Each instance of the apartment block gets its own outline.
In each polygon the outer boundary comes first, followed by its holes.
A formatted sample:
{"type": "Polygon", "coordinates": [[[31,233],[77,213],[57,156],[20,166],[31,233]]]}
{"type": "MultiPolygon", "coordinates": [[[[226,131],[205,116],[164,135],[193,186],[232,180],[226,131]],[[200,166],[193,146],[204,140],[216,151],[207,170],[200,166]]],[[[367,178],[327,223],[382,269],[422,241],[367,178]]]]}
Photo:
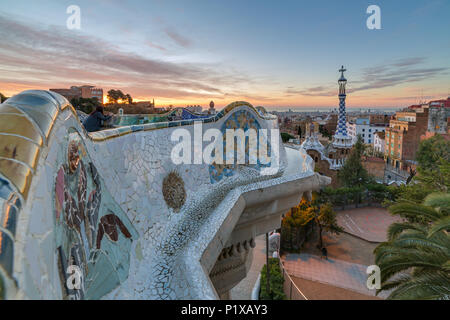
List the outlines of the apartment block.
{"type": "Polygon", "coordinates": [[[438,134],[442,135],[445,139],[450,139],[450,97],[445,100],[441,100],[431,101],[429,104],[429,108],[428,127],[426,132],[422,139],[426,139],[438,134]]]}
{"type": "Polygon", "coordinates": [[[71,86],[70,88],[66,89],[49,89],[49,90],[57,93],[60,94],[68,99],[69,101],[75,98],[97,98],[102,104],[103,102],[103,89],[101,88],[97,88],[94,86],[85,85],[81,86],[71,86]]]}
{"type": "Polygon", "coordinates": [[[365,117],[363,118],[358,118],[350,120],[347,124],[348,132],[349,135],[353,140],[354,143],[357,139],[357,137],[359,134],[362,138],[365,144],[373,145],[375,138],[375,133],[380,132],[384,132],[386,128],[385,122],[379,122],[371,123],[371,117],[365,117]]]}
{"type": "Polygon", "coordinates": [[[419,108],[409,108],[396,113],[390,121],[389,126],[386,130],[385,137],[385,159],[386,163],[394,168],[401,170],[408,170],[415,162],[415,157],[420,143],[421,137],[427,131],[428,125],[428,118],[429,110],[428,105],[424,105],[419,108]]]}

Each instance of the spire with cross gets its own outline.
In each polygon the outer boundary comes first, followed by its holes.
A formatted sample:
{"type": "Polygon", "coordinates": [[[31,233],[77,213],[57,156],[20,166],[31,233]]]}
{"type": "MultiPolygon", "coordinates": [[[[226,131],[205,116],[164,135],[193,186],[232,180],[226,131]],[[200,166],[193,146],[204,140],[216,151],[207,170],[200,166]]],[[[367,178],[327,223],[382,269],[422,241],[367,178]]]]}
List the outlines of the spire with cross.
{"type": "Polygon", "coordinates": [[[344,75],[345,69],[343,65],[338,71],[342,73],[338,81],[339,87],[339,110],[338,121],[333,144],[337,147],[347,147],[352,145],[352,141],[351,137],[347,135],[346,118],[346,106],[345,102],[346,98],[346,86],[347,80],[344,75]]]}
{"type": "Polygon", "coordinates": [[[340,71],[339,69],[339,72],[341,72],[341,78],[344,78],[345,80],[344,73],[346,71],[347,71],[342,64],[340,71]]]}

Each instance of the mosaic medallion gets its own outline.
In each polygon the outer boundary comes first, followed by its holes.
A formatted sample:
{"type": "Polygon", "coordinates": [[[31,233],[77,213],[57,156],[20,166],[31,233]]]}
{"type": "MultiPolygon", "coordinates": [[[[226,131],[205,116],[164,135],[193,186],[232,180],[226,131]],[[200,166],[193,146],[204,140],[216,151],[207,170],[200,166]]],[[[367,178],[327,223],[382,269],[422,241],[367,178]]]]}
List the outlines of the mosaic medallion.
{"type": "Polygon", "coordinates": [[[186,198],[186,194],[184,186],[184,182],[177,172],[172,171],[163,179],[163,183],[162,190],[163,194],[166,204],[176,212],[178,212],[185,202],[186,198]]]}

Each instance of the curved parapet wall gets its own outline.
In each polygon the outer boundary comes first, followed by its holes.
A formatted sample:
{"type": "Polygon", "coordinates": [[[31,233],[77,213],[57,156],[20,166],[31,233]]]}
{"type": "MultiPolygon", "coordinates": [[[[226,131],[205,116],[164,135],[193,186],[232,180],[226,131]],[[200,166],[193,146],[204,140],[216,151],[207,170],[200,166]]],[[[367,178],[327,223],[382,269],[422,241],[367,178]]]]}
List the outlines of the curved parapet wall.
{"type": "Polygon", "coordinates": [[[113,118],[112,125],[117,127],[122,126],[140,125],[142,124],[162,122],[167,122],[175,120],[182,120],[203,119],[208,118],[214,116],[207,114],[200,114],[194,113],[184,108],[176,108],[168,112],[161,114],[136,114],[118,115],[113,118]]]}
{"type": "MultiPolygon", "coordinates": [[[[6,298],[56,299],[69,298],[99,299],[159,299],[218,298],[208,275],[245,207],[250,206],[268,189],[263,201],[277,196],[276,186],[285,183],[292,194],[300,189],[301,181],[305,181],[306,191],[326,183],[317,177],[306,155],[294,154],[295,161],[290,161],[292,154],[280,146],[279,168],[268,175],[260,175],[261,165],[241,165],[222,167],[205,163],[195,164],[174,164],[171,155],[178,142],[170,140],[174,131],[181,128],[193,137],[198,133],[197,120],[165,122],[123,127],[87,134],[80,124],[75,111],[66,99],[54,93],[45,91],[27,91],[7,100],[0,109],[0,292],[6,298]],[[79,275],[82,280],[79,287],[73,285],[73,279],[79,275]]],[[[262,114],[246,102],[235,102],[211,118],[201,119],[202,126],[201,136],[208,129],[242,128],[244,131],[253,126],[263,129],[277,129],[277,117],[262,114]]],[[[190,147],[192,158],[199,151],[193,142],[190,147]]],[[[201,140],[201,147],[206,147],[211,142],[201,140]]]]}
{"type": "MultiPolygon", "coordinates": [[[[277,121],[277,117],[268,113],[263,115],[249,103],[244,101],[237,101],[230,104],[221,111],[216,114],[216,115],[209,117],[197,119],[192,119],[171,121],[146,123],[141,125],[134,125],[122,126],[117,128],[99,131],[90,134],[89,137],[95,141],[101,141],[127,134],[140,131],[151,131],[157,129],[171,128],[192,125],[196,122],[201,122],[204,124],[217,122],[234,110],[238,107],[243,107],[245,106],[252,110],[256,114],[258,119],[275,122],[277,121]]],[[[270,128],[277,128],[277,123],[271,125],[270,128]]]]}

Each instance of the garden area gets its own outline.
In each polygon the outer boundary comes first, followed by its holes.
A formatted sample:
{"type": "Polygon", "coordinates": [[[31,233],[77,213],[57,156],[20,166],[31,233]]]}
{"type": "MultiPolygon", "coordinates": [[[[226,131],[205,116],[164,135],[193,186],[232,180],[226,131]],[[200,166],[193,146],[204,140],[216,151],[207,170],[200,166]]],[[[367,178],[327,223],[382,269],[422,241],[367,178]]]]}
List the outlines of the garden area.
{"type": "Polygon", "coordinates": [[[300,203],[283,216],[281,231],[281,251],[287,253],[299,253],[305,244],[311,247],[310,241],[316,243],[319,249],[325,246],[322,237],[324,231],[329,235],[337,235],[343,231],[336,218],[336,210],[347,209],[369,206],[380,206],[387,207],[390,213],[401,220],[393,223],[388,228],[386,241],[378,244],[373,251],[375,263],[381,270],[381,288],[379,292],[389,291],[388,299],[450,299],[450,270],[448,266],[450,247],[450,142],[437,135],[421,142],[416,158],[418,163],[417,173],[408,184],[398,187],[374,183],[361,164],[361,158],[365,148],[357,142],[338,176],[342,186],[336,189],[326,188],[314,194],[310,200],[303,198],[300,203]]]}
{"type": "Polygon", "coordinates": [[[284,286],[284,278],[280,266],[278,258],[269,258],[269,292],[267,289],[267,264],[264,265],[261,271],[261,276],[260,285],[261,283],[259,298],[261,300],[286,300],[286,296],[284,293],[283,284],[284,286]]]}

